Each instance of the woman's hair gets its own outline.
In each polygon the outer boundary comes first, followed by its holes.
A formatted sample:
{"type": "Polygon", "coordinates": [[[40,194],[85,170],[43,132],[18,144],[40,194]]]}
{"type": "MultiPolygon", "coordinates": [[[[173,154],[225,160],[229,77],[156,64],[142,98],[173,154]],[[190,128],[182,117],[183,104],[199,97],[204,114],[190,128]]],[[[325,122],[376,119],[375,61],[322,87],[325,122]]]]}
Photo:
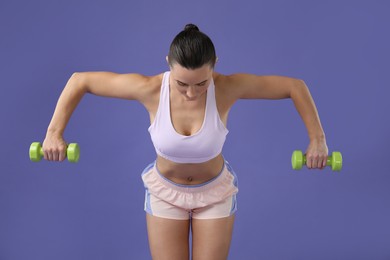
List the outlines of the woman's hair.
{"type": "Polygon", "coordinates": [[[201,67],[206,64],[208,64],[212,67],[214,67],[216,60],[216,54],[213,42],[211,40],[207,35],[200,31],[196,25],[192,24],[187,24],[182,32],[176,35],[171,44],[168,56],[169,65],[171,66],[177,63],[183,67],[187,69],[196,69],[201,67]]]}

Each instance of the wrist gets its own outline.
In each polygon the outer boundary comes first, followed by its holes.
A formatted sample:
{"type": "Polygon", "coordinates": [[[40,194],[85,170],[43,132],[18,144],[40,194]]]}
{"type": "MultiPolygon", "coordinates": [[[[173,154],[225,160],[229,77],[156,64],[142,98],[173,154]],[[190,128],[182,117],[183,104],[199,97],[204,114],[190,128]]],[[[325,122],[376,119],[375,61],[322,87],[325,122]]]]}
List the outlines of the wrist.
{"type": "Polygon", "coordinates": [[[326,139],[325,134],[321,133],[323,134],[309,135],[310,142],[326,142],[326,139]]]}
{"type": "Polygon", "coordinates": [[[62,137],[63,133],[63,130],[57,129],[58,128],[49,127],[47,130],[46,136],[53,136],[62,137]]]}

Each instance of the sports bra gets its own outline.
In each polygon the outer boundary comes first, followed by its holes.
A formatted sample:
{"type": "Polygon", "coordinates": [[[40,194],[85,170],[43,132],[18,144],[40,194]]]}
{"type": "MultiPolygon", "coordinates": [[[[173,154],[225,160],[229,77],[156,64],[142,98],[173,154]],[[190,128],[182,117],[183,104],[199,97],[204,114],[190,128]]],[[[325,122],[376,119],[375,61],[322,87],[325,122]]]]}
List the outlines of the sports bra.
{"type": "Polygon", "coordinates": [[[229,131],[221,120],[217,109],[215,95],[215,86],[212,78],[207,90],[206,105],[203,123],[199,131],[189,136],[180,134],[175,130],[172,122],[170,110],[170,88],[169,79],[170,71],[164,73],[160,94],[160,99],[158,109],[154,120],[148,129],[157,154],[166,159],[178,163],[200,163],[205,162],[214,158],[221,153],[227,135],[229,131]]]}

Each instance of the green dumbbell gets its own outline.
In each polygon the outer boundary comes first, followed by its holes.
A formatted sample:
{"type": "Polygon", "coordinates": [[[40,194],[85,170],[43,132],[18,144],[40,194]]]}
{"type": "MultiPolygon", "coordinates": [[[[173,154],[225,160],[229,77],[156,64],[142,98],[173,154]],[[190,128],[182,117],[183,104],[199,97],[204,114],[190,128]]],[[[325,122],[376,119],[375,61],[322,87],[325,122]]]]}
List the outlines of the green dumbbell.
{"type": "MultiPolygon", "coordinates": [[[[340,152],[334,151],[331,156],[328,156],[326,166],[331,166],[333,171],[340,171],[342,167],[342,156],[340,152]]],[[[304,164],[305,166],[306,164],[306,156],[299,150],[295,150],[292,155],[291,161],[293,170],[300,170],[304,164]]]]}
{"type": "MultiPolygon", "coordinates": [[[[44,155],[42,147],[40,142],[33,142],[30,146],[29,152],[29,156],[31,161],[36,162],[40,161],[44,155]]],[[[66,153],[67,158],[69,162],[78,162],[80,155],[80,149],[78,144],[76,143],[72,143],[68,145],[66,153]]]]}

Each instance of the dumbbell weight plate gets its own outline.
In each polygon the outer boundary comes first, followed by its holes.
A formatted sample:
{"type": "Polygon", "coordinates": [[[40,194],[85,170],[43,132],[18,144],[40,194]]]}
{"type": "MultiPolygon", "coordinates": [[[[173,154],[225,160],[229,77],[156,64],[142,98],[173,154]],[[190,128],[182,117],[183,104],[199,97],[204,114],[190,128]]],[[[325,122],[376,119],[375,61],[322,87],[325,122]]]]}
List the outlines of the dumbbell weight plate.
{"type": "Polygon", "coordinates": [[[78,162],[80,155],[80,149],[77,143],[70,143],[67,149],[67,157],[69,162],[78,162]]]}
{"type": "Polygon", "coordinates": [[[292,168],[295,170],[300,170],[304,164],[304,157],[302,151],[298,150],[295,150],[292,155],[291,161],[292,165],[292,168]]]}
{"type": "Polygon", "coordinates": [[[340,152],[332,152],[332,170],[335,171],[340,171],[342,167],[342,156],[340,152]]]}
{"type": "Polygon", "coordinates": [[[30,146],[29,152],[29,156],[31,161],[36,162],[40,161],[42,156],[41,153],[41,144],[38,142],[33,142],[30,146]]]}

